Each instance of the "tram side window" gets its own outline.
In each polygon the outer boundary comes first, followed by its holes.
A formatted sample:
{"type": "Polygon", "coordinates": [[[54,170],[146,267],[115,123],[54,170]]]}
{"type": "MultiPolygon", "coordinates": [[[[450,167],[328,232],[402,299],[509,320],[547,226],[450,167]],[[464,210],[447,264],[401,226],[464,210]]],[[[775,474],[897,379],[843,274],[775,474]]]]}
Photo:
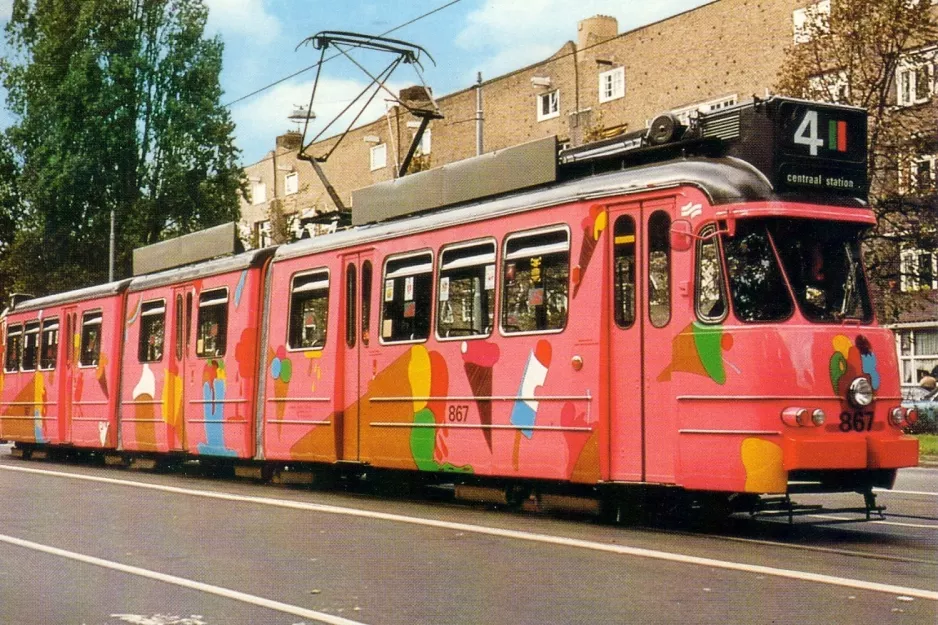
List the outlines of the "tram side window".
{"type": "Polygon", "coordinates": [[[718,241],[715,235],[716,226],[707,226],[701,233],[702,238],[697,245],[696,305],[697,315],[702,321],[713,322],[718,322],[725,318],[727,313],[726,298],[726,288],[718,245],[718,241]]]}
{"type": "Polygon", "coordinates": [[[53,370],[56,366],[59,341],[59,320],[55,318],[43,320],[40,342],[41,343],[39,369],[46,370],[53,370]]]}
{"type": "Polygon", "coordinates": [[[370,324],[371,304],[372,282],[372,265],[371,261],[367,260],[363,263],[362,270],[362,293],[361,297],[362,303],[361,313],[362,315],[361,324],[362,342],[367,346],[370,340],[370,324]]]}
{"type": "Polygon", "coordinates": [[[346,332],[346,345],[350,348],[355,347],[357,330],[356,325],[357,282],[357,269],[355,263],[349,263],[346,268],[346,322],[345,326],[346,332]]]}
{"type": "Polygon", "coordinates": [[[166,308],[164,300],[159,300],[143,303],[141,310],[141,327],[138,348],[138,362],[157,362],[162,360],[165,340],[165,314],[166,308]]]}
{"type": "Polygon", "coordinates": [[[24,342],[21,366],[23,371],[32,371],[36,369],[37,365],[39,346],[40,323],[37,321],[32,322],[27,322],[25,326],[24,337],[24,342]]]}
{"type": "Polygon", "coordinates": [[[624,329],[632,326],[635,320],[635,285],[636,281],[635,262],[636,255],[635,248],[635,220],[629,216],[621,216],[616,221],[614,229],[614,304],[615,319],[618,326],[624,329]]]}
{"type": "Polygon", "coordinates": [[[648,266],[649,318],[654,327],[663,327],[669,322],[671,314],[671,263],[669,239],[669,233],[671,220],[667,212],[657,211],[650,216],[648,224],[649,239],[648,258],[648,266]]]}
{"type": "Polygon", "coordinates": [[[562,330],[566,325],[568,309],[570,238],[566,228],[561,227],[513,235],[506,239],[503,272],[501,325],[505,333],[518,333],[562,330]]]}
{"type": "Polygon", "coordinates": [[[102,323],[103,315],[101,311],[85,312],[82,317],[82,329],[80,353],[80,366],[96,366],[99,360],[101,345],[102,323]]]}
{"type": "Polygon", "coordinates": [[[484,336],[489,335],[494,324],[495,264],[496,255],[494,241],[477,244],[450,246],[441,253],[438,289],[437,333],[440,338],[484,336]]]}
{"type": "Polygon", "coordinates": [[[385,264],[381,335],[382,339],[388,342],[425,340],[429,336],[432,301],[432,255],[428,252],[389,260],[385,264]]]}
{"type": "Polygon", "coordinates": [[[7,330],[6,347],[4,368],[6,372],[15,372],[19,370],[22,353],[23,342],[22,326],[18,324],[9,326],[7,330]]]}
{"type": "Polygon", "coordinates": [[[297,275],[292,278],[288,344],[291,349],[321,349],[325,346],[328,316],[329,275],[326,270],[319,270],[314,272],[297,275]]]}
{"type": "Polygon", "coordinates": [[[196,356],[204,358],[223,357],[226,352],[228,317],[228,288],[220,288],[202,292],[199,296],[199,305],[196,342],[196,356]]]}

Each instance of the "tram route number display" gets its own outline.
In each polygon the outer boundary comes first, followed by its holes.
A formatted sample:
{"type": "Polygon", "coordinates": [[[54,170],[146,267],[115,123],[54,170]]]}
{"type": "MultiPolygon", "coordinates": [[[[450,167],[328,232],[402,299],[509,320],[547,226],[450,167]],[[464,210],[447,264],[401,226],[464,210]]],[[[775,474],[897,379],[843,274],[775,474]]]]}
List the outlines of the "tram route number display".
{"type": "Polygon", "coordinates": [[[776,113],[775,186],[778,191],[818,192],[864,197],[867,189],[867,117],[865,111],[841,107],[828,107],[789,100],[780,102],[776,113]]]}
{"type": "Polygon", "coordinates": [[[872,431],[874,416],[873,411],[856,411],[844,411],[840,413],[839,431],[844,432],[849,432],[853,431],[860,432],[865,432],[872,431]]]}

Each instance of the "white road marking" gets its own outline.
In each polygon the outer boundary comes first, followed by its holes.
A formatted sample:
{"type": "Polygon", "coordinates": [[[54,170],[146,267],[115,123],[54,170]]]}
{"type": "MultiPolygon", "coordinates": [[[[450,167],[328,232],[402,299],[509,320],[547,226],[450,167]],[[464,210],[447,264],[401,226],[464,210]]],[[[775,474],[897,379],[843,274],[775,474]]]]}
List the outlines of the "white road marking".
{"type": "MultiPolygon", "coordinates": [[[[895,522],[882,520],[871,520],[867,523],[874,524],[885,525],[912,528],[938,529],[938,524],[915,524],[899,522],[895,522]]],[[[820,514],[812,514],[808,516],[815,518],[844,521],[852,519],[849,517],[820,514]]]]}
{"type": "Polygon", "coordinates": [[[245,496],[228,493],[198,490],[65,472],[0,465],[0,469],[103,483],[229,501],[379,520],[507,538],[657,560],[687,564],[852,588],[938,601],[938,591],[934,591],[821,574],[727,561],[627,546],[602,543],[556,536],[415,517],[335,506],[263,497],[245,496]]]}
{"type": "Polygon", "coordinates": [[[878,494],[882,493],[885,494],[892,493],[909,495],[913,495],[934,496],[938,497],[938,492],[909,491],[905,490],[881,489],[873,489],[878,494]]]}
{"type": "Polygon", "coordinates": [[[0,541],[9,544],[97,566],[163,582],[202,592],[300,617],[311,619],[332,625],[364,625],[362,623],[245,593],[188,579],[162,573],[57,548],[0,534],[0,541]]]}

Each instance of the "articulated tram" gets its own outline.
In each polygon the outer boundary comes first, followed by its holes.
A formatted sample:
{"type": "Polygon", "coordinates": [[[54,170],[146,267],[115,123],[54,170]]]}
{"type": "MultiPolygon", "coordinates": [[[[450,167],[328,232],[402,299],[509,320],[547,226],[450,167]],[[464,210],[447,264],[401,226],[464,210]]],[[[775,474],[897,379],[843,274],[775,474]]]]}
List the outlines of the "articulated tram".
{"type": "MultiPolygon", "coordinates": [[[[892,485],[897,469],[918,464],[917,441],[901,432],[916,415],[902,408],[893,335],[876,323],[861,258],[860,236],[875,223],[866,195],[866,116],[862,110],[775,97],[704,116],[685,127],[671,116],[658,117],[647,130],[560,152],[553,137],[363,189],[354,196],[353,227],[298,242],[163,268],[150,266],[130,280],[15,302],[2,318],[3,358],[0,376],[0,435],[24,455],[55,449],[87,449],[114,458],[198,459],[275,471],[288,467],[399,470],[458,484],[553,491],[568,487],[616,494],[632,487],[730,496],[782,495],[801,490],[863,492],[892,485]]],[[[212,249],[188,236],[148,255],[185,261],[193,248],[212,249]]]]}

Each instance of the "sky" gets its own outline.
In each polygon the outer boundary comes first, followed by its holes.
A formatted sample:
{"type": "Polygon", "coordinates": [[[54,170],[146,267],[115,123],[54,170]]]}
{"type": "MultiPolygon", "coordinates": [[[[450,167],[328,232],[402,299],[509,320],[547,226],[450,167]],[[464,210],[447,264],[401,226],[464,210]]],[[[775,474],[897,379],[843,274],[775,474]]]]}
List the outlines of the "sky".
{"type": "MultiPolygon", "coordinates": [[[[311,69],[253,95],[248,95],[317,63],[320,52],[308,44],[296,47],[308,37],[322,31],[349,31],[370,35],[384,35],[406,41],[423,47],[436,63],[423,58],[423,76],[437,97],[471,87],[481,71],[484,81],[547,58],[569,40],[576,40],[577,21],[599,14],[616,16],[621,33],[705,4],[710,0],[537,0],[332,0],[203,0],[209,9],[207,36],[220,36],[226,46],[221,81],[224,92],[221,102],[229,107],[236,125],[235,136],[243,165],[257,162],[273,147],[276,136],[296,127],[288,118],[295,108],[307,106],[316,70],[311,69]]],[[[369,81],[365,74],[345,59],[339,58],[324,64],[313,109],[318,119],[310,128],[315,132],[350,102],[369,81]]],[[[391,91],[420,82],[412,68],[402,64],[387,83],[391,91]]],[[[387,94],[380,94],[360,121],[371,122],[385,112],[387,94]]],[[[371,72],[379,72],[389,60],[373,54],[357,57],[371,72]]],[[[0,87],[0,128],[15,122],[5,106],[5,93],[0,87]]],[[[0,26],[7,22],[13,0],[0,0],[0,26]]],[[[330,136],[342,128],[332,128],[323,136],[330,136]]]]}

